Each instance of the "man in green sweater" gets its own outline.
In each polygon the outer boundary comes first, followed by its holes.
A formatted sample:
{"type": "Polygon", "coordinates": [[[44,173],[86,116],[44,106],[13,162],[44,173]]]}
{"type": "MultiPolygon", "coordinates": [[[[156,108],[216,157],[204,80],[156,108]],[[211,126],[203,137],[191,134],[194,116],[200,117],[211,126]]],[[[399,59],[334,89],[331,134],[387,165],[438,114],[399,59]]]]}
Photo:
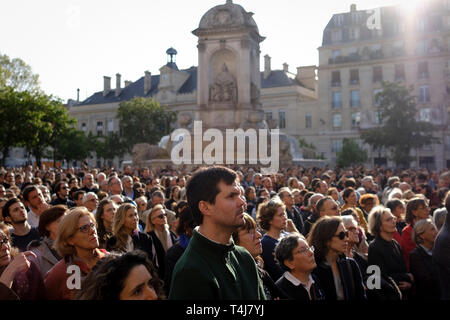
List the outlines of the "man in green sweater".
{"type": "Polygon", "coordinates": [[[239,246],[235,246],[231,237],[233,231],[244,224],[245,199],[241,193],[236,173],[232,170],[224,167],[215,166],[200,170],[189,180],[186,193],[189,206],[199,227],[194,230],[193,235],[187,248],[175,266],[172,278],[169,299],[178,300],[261,300],[265,299],[263,288],[257,271],[257,267],[254,260],[247,250],[239,246]]]}

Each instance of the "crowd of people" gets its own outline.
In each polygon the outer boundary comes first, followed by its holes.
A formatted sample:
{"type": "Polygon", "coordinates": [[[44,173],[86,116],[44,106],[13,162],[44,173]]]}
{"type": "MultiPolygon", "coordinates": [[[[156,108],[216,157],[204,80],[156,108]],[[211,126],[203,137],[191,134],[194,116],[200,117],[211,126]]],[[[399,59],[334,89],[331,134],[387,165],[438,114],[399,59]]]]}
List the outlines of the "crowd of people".
{"type": "Polygon", "coordinates": [[[282,169],[276,174],[262,174],[257,168],[212,166],[204,168],[187,169],[126,167],[122,170],[89,168],[52,169],[27,167],[0,168],[0,300],[189,300],[193,299],[240,300],[373,300],[450,300],[450,195],[450,171],[435,172],[424,169],[395,169],[354,167],[350,170],[339,169],[291,167],[282,169]]]}

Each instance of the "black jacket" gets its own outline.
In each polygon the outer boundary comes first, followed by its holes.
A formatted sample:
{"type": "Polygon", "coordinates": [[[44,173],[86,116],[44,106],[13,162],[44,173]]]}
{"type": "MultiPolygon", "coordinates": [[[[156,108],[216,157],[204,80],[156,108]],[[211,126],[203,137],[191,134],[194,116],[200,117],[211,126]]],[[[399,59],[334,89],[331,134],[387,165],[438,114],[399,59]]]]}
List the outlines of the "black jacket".
{"type": "MultiPolygon", "coordinates": [[[[156,251],[156,255],[159,263],[158,272],[160,279],[165,279],[166,266],[165,261],[166,263],[165,255],[166,257],[166,252],[165,252],[162,244],[154,231],[151,232],[148,232],[147,235],[151,238],[154,245],[156,251]]],[[[171,231],[169,231],[172,242],[174,245],[177,241],[177,238],[175,234],[171,231]]]]}
{"type": "Polygon", "coordinates": [[[432,261],[435,266],[441,288],[441,299],[446,300],[450,300],[450,214],[447,214],[445,222],[440,231],[435,241],[433,252],[433,257],[432,261]]]}
{"type": "Polygon", "coordinates": [[[286,208],[287,217],[292,220],[294,224],[298,231],[302,234],[304,234],[304,222],[299,210],[294,204],[291,211],[286,208]]]}
{"type": "Polygon", "coordinates": [[[439,300],[440,296],[440,288],[438,278],[433,266],[432,261],[432,257],[419,245],[411,252],[410,257],[410,270],[414,277],[415,281],[415,291],[414,298],[417,298],[419,300],[439,300]]]}
{"type": "MultiPolygon", "coordinates": [[[[345,257],[345,255],[341,255],[337,260],[337,264],[344,293],[344,298],[346,301],[351,300],[367,300],[360,270],[355,260],[350,258],[345,257]]],[[[321,262],[313,271],[313,273],[318,279],[325,296],[325,300],[330,301],[337,301],[336,289],[331,266],[321,262]]]]}
{"type": "Polygon", "coordinates": [[[308,301],[313,300],[326,300],[323,291],[321,290],[318,278],[312,274],[312,279],[313,277],[314,282],[311,286],[311,300],[307,291],[303,285],[296,286],[288,280],[283,276],[276,283],[277,287],[287,296],[287,299],[292,300],[308,301]]]}
{"type": "MultiPolygon", "coordinates": [[[[148,234],[140,232],[135,232],[132,236],[133,245],[135,250],[141,250],[146,253],[149,259],[153,263],[156,268],[158,264],[157,257],[155,253],[155,247],[153,243],[152,239],[148,234]]],[[[115,236],[113,236],[107,240],[106,245],[106,251],[114,251],[118,249],[116,247],[117,239],[115,236]]]]}

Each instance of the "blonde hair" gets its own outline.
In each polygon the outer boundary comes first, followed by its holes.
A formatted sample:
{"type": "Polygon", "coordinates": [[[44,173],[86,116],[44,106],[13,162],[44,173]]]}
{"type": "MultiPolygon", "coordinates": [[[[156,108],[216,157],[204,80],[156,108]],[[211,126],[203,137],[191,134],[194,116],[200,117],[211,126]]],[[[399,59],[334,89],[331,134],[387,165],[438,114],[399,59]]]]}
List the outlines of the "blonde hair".
{"type": "Polygon", "coordinates": [[[114,249],[121,251],[126,251],[127,242],[129,234],[128,234],[123,226],[125,221],[127,210],[134,208],[137,210],[133,204],[129,203],[123,203],[117,210],[114,216],[113,224],[112,228],[112,232],[116,239],[117,240],[115,244],[114,249]]]}
{"type": "Polygon", "coordinates": [[[77,231],[79,227],[78,224],[81,217],[85,216],[89,216],[92,221],[96,224],[96,220],[93,214],[85,207],[76,207],[63,216],[58,226],[58,230],[54,244],[54,247],[57,251],[63,258],[74,255],[76,252],[74,246],[69,244],[68,242],[73,236],[77,231]]]}
{"type": "Polygon", "coordinates": [[[149,211],[149,212],[147,216],[145,232],[151,232],[155,230],[155,226],[152,221],[152,214],[157,211],[160,210],[164,210],[164,207],[160,204],[156,205],[149,211]]]}

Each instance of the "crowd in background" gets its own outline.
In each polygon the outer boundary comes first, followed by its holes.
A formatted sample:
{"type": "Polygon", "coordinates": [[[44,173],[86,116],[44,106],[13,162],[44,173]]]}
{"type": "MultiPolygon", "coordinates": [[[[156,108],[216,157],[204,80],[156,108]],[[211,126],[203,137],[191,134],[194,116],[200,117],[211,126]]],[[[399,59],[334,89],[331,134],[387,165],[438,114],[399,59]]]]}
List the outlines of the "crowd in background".
{"type": "MultiPolygon", "coordinates": [[[[254,259],[266,299],[329,300],[407,300],[450,299],[450,224],[447,212],[450,208],[450,171],[435,172],[424,169],[395,169],[354,167],[350,170],[294,167],[281,169],[277,174],[264,175],[254,168],[231,166],[237,175],[242,197],[245,201],[244,223],[231,235],[234,243],[245,248],[254,259]],[[372,266],[377,266],[381,273],[376,288],[371,286],[372,266]]],[[[174,267],[189,245],[193,232],[198,225],[188,205],[187,192],[189,181],[197,170],[136,168],[127,165],[123,170],[87,168],[75,169],[39,169],[28,167],[0,169],[0,299],[85,299],[167,299],[170,294],[174,267]],[[79,274],[79,279],[72,278],[69,270],[79,274]]]]}

